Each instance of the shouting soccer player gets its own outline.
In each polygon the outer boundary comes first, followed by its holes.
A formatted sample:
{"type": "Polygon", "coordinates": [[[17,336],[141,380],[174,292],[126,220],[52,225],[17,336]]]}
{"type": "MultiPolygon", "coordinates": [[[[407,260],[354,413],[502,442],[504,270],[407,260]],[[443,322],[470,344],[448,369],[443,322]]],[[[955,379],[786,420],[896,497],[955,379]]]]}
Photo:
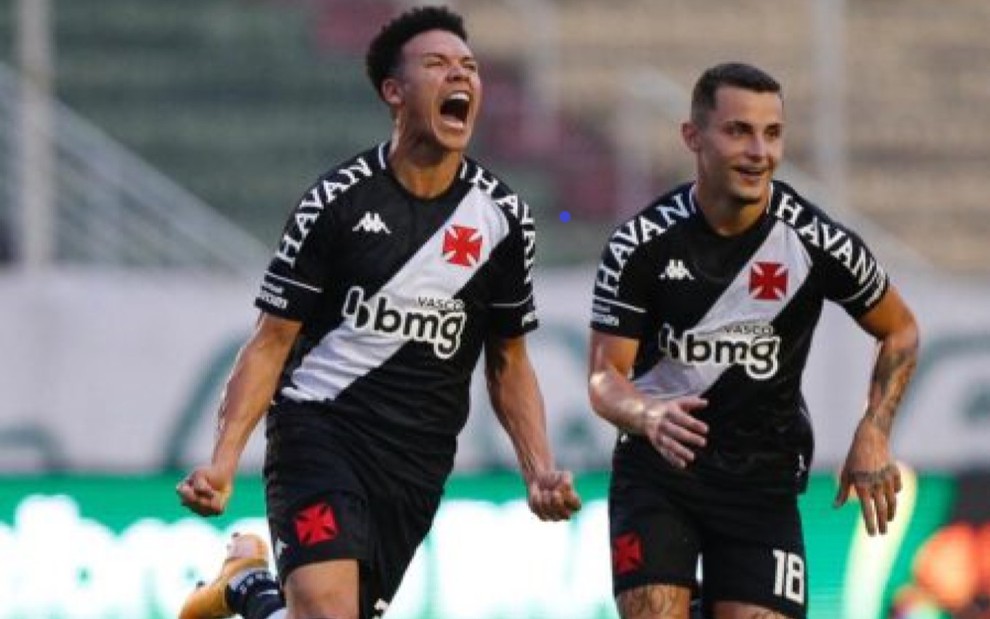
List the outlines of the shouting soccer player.
{"type": "Polygon", "coordinates": [[[251,431],[267,411],[267,448],[264,472],[268,517],[280,583],[266,570],[267,546],[256,536],[235,537],[218,579],[192,593],[183,606],[181,619],[206,619],[239,613],[247,618],[366,619],[382,616],[417,548],[429,530],[454,461],[456,438],[467,418],[471,374],[483,350],[491,403],[515,447],[532,511],[542,520],[565,520],[581,506],[570,473],[555,469],[546,433],[543,401],[526,349],[525,334],[537,326],[532,281],[535,235],[530,208],[491,172],[464,155],[482,102],[482,81],[460,17],[445,8],[411,8],[384,27],[371,44],[366,58],[369,78],[392,114],[392,139],[332,169],[307,190],[287,224],[256,298],[261,314],[254,332],[240,354],[225,391],[211,464],[196,469],[177,486],[183,504],[201,515],[221,513],[230,495],[239,458],[251,431]]]}

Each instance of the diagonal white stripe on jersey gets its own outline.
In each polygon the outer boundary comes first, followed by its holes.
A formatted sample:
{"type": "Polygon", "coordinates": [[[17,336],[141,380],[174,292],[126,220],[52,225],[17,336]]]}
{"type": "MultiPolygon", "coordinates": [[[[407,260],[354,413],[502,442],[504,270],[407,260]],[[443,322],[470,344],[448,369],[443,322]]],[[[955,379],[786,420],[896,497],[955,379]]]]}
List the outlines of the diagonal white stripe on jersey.
{"type": "MultiPolygon", "coordinates": [[[[382,288],[369,298],[366,291],[363,298],[364,305],[374,306],[383,300],[391,308],[397,308],[401,311],[424,311],[418,301],[423,298],[452,299],[488,260],[491,252],[510,232],[510,225],[504,213],[478,187],[472,187],[448,219],[393,276],[382,288]],[[465,226],[479,231],[483,239],[477,261],[470,266],[449,263],[443,256],[445,236],[451,225],[465,226]]],[[[299,401],[328,401],[334,399],[351,384],[383,364],[410,340],[397,333],[383,333],[356,326],[356,316],[350,315],[335,329],[327,333],[293,373],[291,383],[282,392],[287,398],[299,401]]]]}
{"type": "MultiPolygon", "coordinates": [[[[689,331],[700,338],[731,337],[732,328],[741,325],[768,324],[784,309],[807,278],[811,268],[811,257],[794,231],[781,222],[776,222],[766,240],[742,267],[732,282],[704,316],[689,331]],[[779,264],[786,269],[786,289],[778,299],[770,301],[755,298],[750,289],[750,278],[754,268],[759,262],[779,264]]],[[[726,363],[689,364],[680,360],[664,357],[659,363],[633,382],[646,393],[665,398],[687,395],[700,395],[713,385],[731,365],[726,363]]]]}

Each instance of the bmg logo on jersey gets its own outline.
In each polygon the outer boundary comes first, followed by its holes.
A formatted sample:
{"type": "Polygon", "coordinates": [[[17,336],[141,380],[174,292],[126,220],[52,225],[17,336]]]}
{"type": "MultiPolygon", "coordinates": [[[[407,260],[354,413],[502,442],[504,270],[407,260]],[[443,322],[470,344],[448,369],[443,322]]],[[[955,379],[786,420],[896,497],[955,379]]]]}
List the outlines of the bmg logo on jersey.
{"type": "Polygon", "coordinates": [[[773,326],[766,324],[747,323],[730,325],[712,333],[701,334],[688,330],[679,338],[671,325],[665,323],[660,330],[659,339],[660,350],[669,357],[686,364],[728,366],[735,365],[742,366],[750,377],[756,380],[765,380],[775,375],[779,367],[778,360],[780,345],[780,337],[774,334],[773,326]]]}
{"type": "Polygon", "coordinates": [[[463,304],[447,305],[420,302],[420,309],[408,309],[392,306],[386,296],[382,295],[370,302],[365,302],[364,291],[360,286],[353,286],[348,291],[342,311],[344,317],[352,320],[355,329],[390,336],[397,336],[405,340],[428,343],[432,344],[435,354],[442,359],[450,358],[460,347],[462,333],[466,320],[466,314],[463,310],[463,304]]]}

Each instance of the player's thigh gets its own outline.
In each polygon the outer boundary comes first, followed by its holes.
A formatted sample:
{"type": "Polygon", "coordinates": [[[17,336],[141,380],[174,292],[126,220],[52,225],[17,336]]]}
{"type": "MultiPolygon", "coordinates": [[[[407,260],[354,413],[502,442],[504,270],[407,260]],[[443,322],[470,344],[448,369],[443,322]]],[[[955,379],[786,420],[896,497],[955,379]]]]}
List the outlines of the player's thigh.
{"type": "Polygon", "coordinates": [[[714,606],[714,619],[796,619],[789,615],[757,605],[740,602],[717,602],[714,606]]]}
{"type": "MultiPolygon", "coordinates": [[[[664,586],[673,590],[692,590],[697,584],[697,566],[701,543],[696,524],[688,512],[680,503],[680,497],[652,484],[628,483],[614,477],[609,496],[609,519],[612,562],[613,591],[617,599],[624,592],[647,586],[664,586]]],[[[638,597],[645,601],[652,597],[641,593],[638,597]]],[[[672,594],[660,597],[673,598],[672,594]]]]}
{"type": "Polygon", "coordinates": [[[295,570],[307,565],[336,560],[366,561],[370,555],[372,514],[362,488],[346,479],[349,464],[331,453],[323,455],[327,466],[317,473],[307,470],[299,472],[289,466],[279,469],[269,468],[266,480],[266,507],[270,532],[279,575],[284,580],[295,570]]]}
{"type": "Polygon", "coordinates": [[[388,608],[419,546],[427,534],[440,504],[441,494],[411,488],[401,489],[396,488],[388,497],[369,496],[371,509],[374,516],[371,521],[371,552],[368,562],[369,569],[362,576],[362,608],[372,616],[388,608]]]}
{"type": "Polygon", "coordinates": [[[718,619],[730,619],[736,617],[789,617],[795,619],[803,619],[807,612],[807,577],[805,547],[796,502],[781,502],[754,509],[738,509],[735,513],[736,524],[731,524],[716,533],[710,531],[706,534],[702,551],[702,588],[707,611],[718,619]],[[720,612],[713,612],[720,607],[724,609],[720,612]]]}
{"type": "Polygon", "coordinates": [[[356,560],[342,559],[308,564],[297,567],[288,575],[283,586],[288,608],[288,619],[311,617],[332,617],[336,619],[359,619],[359,568],[356,560]]]}

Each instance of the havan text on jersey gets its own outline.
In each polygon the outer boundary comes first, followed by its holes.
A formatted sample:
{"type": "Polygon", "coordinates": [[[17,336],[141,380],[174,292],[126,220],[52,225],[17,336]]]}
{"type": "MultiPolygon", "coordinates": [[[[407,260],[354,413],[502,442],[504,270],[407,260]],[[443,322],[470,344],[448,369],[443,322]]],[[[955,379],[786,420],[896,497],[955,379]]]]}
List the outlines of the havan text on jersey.
{"type": "Polygon", "coordinates": [[[856,240],[847,231],[820,218],[811,211],[803,206],[797,198],[786,191],[781,191],[779,200],[770,209],[770,213],[793,228],[798,235],[813,246],[826,252],[845,268],[861,287],[862,291],[870,295],[863,303],[869,306],[873,305],[886,288],[881,284],[887,277],[885,271],[862,242],[856,240]]]}
{"type": "MultiPolygon", "coordinates": [[[[336,172],[334,179],[326,179],[312,188],[306,196],[301,200],[294,213],[293,218],[280,239],[275,258],[293,266],[304,242],[324,209],[338,197],[363,179],[371,177],[373,173],[371,165],[363,158],[357,158],[352,166],[339,168],[336,172]]],[[[366,231],[379,232],[383,231],[384,225],[377,213],[373,219],[370,214],[366,214],[367,220],[363,219],[359,224],[364,223],[369,228],[360,228],[366,231]]]]}
{"type": "MultiPolygon", "coordinates": [[[[683,195],[676,195],[672,197],[676,204],[658,204],[651,213],[638,215],[617,229],[609,241],[606,250],[606,258],[601,261],[597,272],[595,284],[597,288],[612,294],[617,294],[619,279],[631,254],[642,244],[651,240],[662,234],[673,224],[689,217],[697,211],[694,204],[684,200],[683,195]]],[[[678,279],[684,278],[684,274],[678,269],[676,274],[678,279]]]]}

